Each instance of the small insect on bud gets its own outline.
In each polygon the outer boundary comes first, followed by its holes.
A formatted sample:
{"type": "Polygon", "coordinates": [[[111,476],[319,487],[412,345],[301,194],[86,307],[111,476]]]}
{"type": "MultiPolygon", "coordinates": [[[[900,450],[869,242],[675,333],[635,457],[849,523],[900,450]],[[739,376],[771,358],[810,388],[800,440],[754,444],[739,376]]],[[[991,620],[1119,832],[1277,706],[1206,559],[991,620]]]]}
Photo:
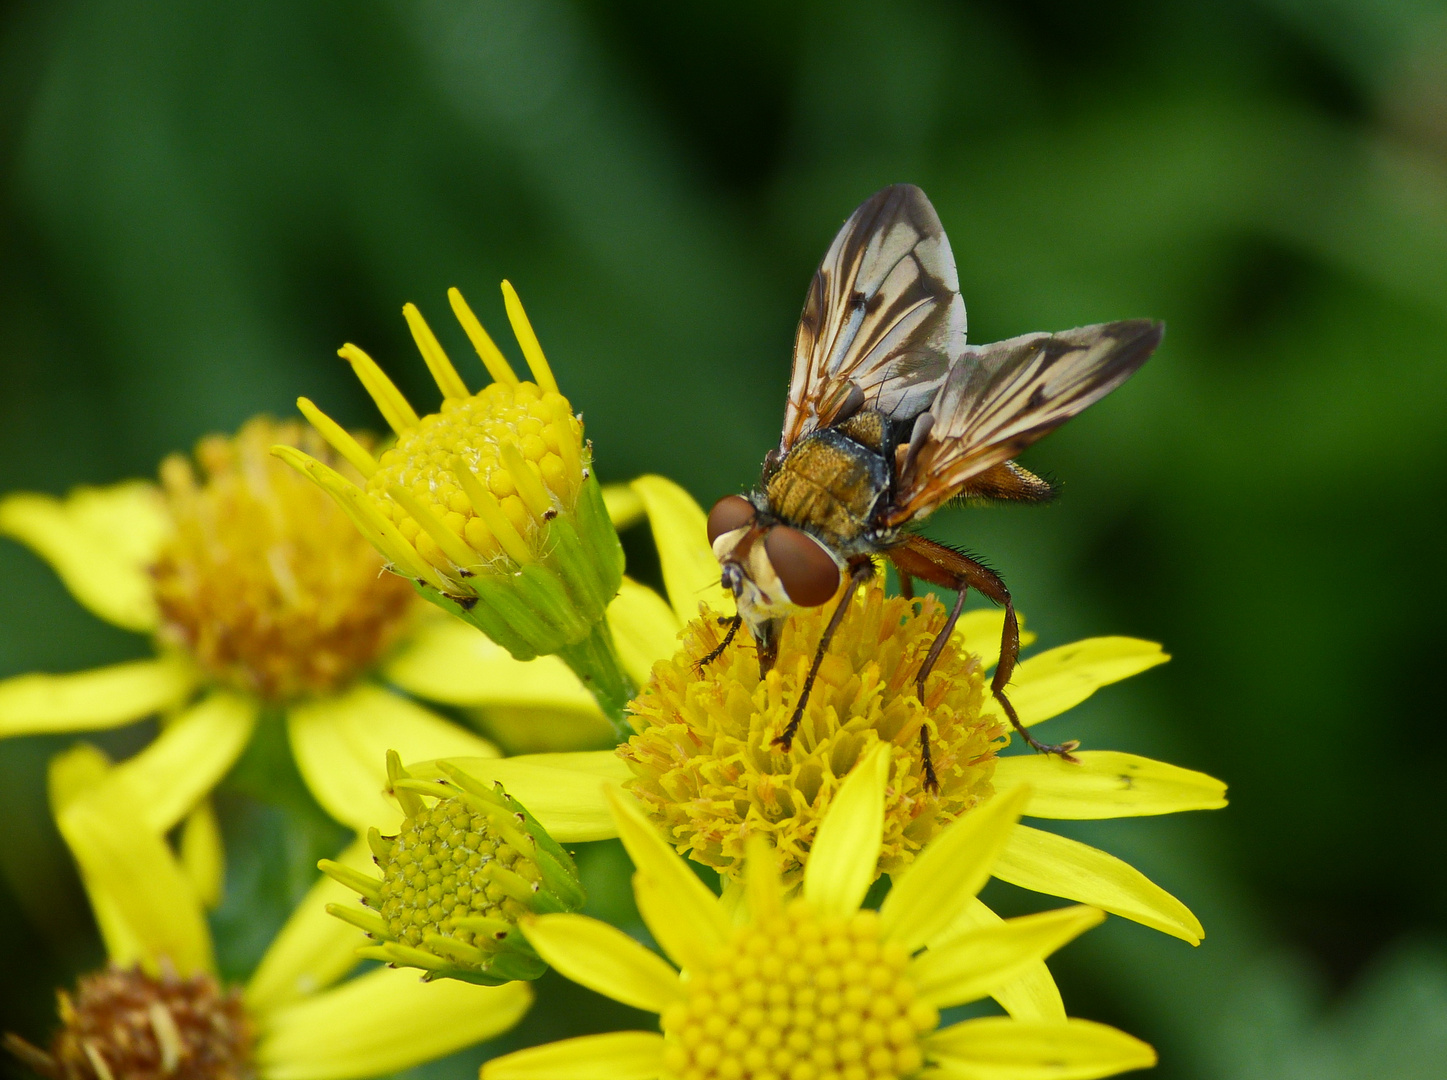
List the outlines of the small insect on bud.
{"type": "Polygon", "coordinates": [[[333,903],[327,911],[364,931],[377,943],[359,948],[359,955],[400,966],[420,967],[428,978],[447,977],[488,985],[537,978],[547,968],[516,927],[523,915],[576,911],[585,900],[573,861],[528,812],[497,785],[488,785],[449,765],[443,765],[448,781],[413,779],[393,751],[387,757],[391,789],[407,818],[397,836],[383,837],[374,829],[368,839],[382,875],[380,881],[327,859],[318,864],[323,871],[361,895],[363,910],[333,903]]]}

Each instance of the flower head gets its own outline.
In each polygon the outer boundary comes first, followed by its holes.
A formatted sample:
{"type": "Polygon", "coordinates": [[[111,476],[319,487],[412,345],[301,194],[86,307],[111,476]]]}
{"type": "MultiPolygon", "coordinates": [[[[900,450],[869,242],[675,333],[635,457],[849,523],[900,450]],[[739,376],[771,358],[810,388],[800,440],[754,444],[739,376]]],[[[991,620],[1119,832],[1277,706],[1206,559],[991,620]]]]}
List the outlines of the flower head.
{"type": "Polygon", "coordinates": [[[80,978],[75,995],[58,991],[58,1012],[62,1024],[46,1052],[13,1035],[6,1036],[5,1047],[38,1074],[51,1080],[112,1080],[165,1075],[180,1080],[247,1080],[254,1075],[252,1056],[255,1033],[238,991],[223,991],[214,977],[204,972],[182,977],[168,967],[156,976],[137,967],[110,967],[80,978]]]}
{"type": "MultiPolygon", "coordinates": [[[[145,790],[85,743],[53,761],[50,790],[57,824],[78,865],[109,953],[110,968],[82,979],[76,995],[61,995],[62,1028],[48,1053],[10,1039],[10,1047],[44,1074],[67,1080],[131,1080],[159,1076],[217,1080],[361,1080],[418,1065],[508,1030],[526,1013],[533,996],[525,983],[480,987],[457,982],[425,984],[408,973],[383,968],[347,979],[357,960],[351,935],[331,933],[325,906],[344,892],[336,883],[322,878],[295,910],[244,987],[227,988],[218,979],[208,924],[191,882],[157,826],[166,824],[167,785],[187,786],[185,770],[153,746],[140,755],[157,786],[145,790]]],[[[360,865],[365,845],[354,845],[338,858],[345,865],[360,865]]]]}
{"type": "Polygon", "coordinates": [[[898,873],[940,827],[991,797],[996,752],[1008,743],[1000,716],[985,709],[985,681],[980,660],[954,639],[945,644],[922,703],[915,693],[914,675],[948,614],[932,596],[914,604],[873,585],[855,594],[811,692],[794,750],[784,751],[770,744],[789,720],[832,606],[826,605],[798,613],[786,623],[773,672],[761,680],[755,648],[738,639],[707,665],[698,662],[721,644],[719,622],[708,608],[684,629],[679,654],[659,664],[631,707],[635,737],[619,752],[636,772],[633,788],[651,815],[690,857],[729,873],[741,872],[747,836],[765,834],[779,851],[786,883],[797,883],[822,817],[844,779],[868,750],[882,742],[889,750],[891,780],[879,872],[898,873]],[[928,732],[939,791],[928,791],[923,782],[920,731],[928,732]]]}
{"type": "MultiPolygon", "coordinates": [[[[719,586],[718,564],[707,544],[704,512],[683,489],[660,477],[643,477],[633,483],[650,519],[672,608],[651,607],[653,621],[681,630],[682,648],[674,657],[656,662],[632,708],[633,737],[617,750],[634,774],[629,786],[646,814],[681,850],[738,881],[750,836],[763,833],[778,845],[784,880],[794,886],[809,866],[820,821],[871,745],[886,747],[891,779],[884,838],[875,874],[905,871],[929,838],[953,821],[967,819],[1015,789],[1030,787],[1029,817],[1066,819],[1130,817],[1225,806],[1225,784],[1204,774],[1129,753],[1093,749],[1077,752],[1075,764],[1032,753],[1008,754],[1012,734],[997,705],[980,690],[983,677],[998,662],[1001,616],[993,611],[967,612],[959,621],[919,702],[912,679],[941,615],[933,599],[886,599],[878,583],[851,596],[845,622],[828,649],[799,734],[787,752],[772,742],[789,718],[830,606],[790,616],[775,668],[762,680],[752,644],[739,639],[707,666],[697,662],[721,641],[712,605],[730,603],[719,586]],[[942,789],[928,793],[920,783],[919,728],[927,728],[942,789]]],[[[1020,825],[993,866],[995,876],[1027,889],[1090,904],[1195,944],[1203,938],[1202,925],[1184,904],[1132,866],[1098,849],[1045,830],[1020,825]]],[[[1159,644],[1126,637],[1098,637],[1028,655],[1015,669],[1009,695],[1026,727],[1056,718],[1107,685],[1167,661],[1159,644]]]]}
{"type": "Polygon", "coordinates": [[[234,437],[208,436],[197,445],[195,456],[201,477],[188,459],[177,454],[164,461],[160,472],[171,533],[159,548],[152,570],[160,616],[159,640],[188,654],[214,681],[277,703],[325,694],[346,686],[374,664],[400,635],[415,601],[406,583],[379,574],[382,560],[355,531],[344,513],[324,494],[290,470],[276,467],[269,448],[279,442],[300,447],[335,467],[350,469],[315,433],[300,424],[259,417],[246,423],[234,437]]]}
{"type": "Polygon", "coordinates": [[[279,447],[277,453],[329,491],[397,573],[412,579],[423,596],[474,625],[521,660],[558,653],[577,669],[601,700],[621,705],[628,682],[614,654],[603,616],[622,579],[623,553],[592,470],[591,449],[567,399],[563,397],[514,289],[502,283],[509,318],[535,381],[520,379],[455,288],[449,294],[453,310],[494,381],[476,394],[470,392],[418,310],[410,304],[403,310],[418,346],[444,398],[439,411],[420,417],[371,358],[350,343],[340,349],[398,437],[396,444],[376,459],[305,398],[298,404],[320,433],[365,476],[362,487],[294,448],[279,447]]]}
{"type": "Polygon", "coordinates": [[[528,913],[577,910],[585,898],[572,860],[537,821],[501,784],[486,784],[453,764],[440,765],[452,782],[413,779],[394,752],[387,755],[390,787],[406,817],[398,834],[384,837],[376,827],[368,831],[369,844],[382,875],[379,881],[327,859],[319,867],[360,894],[367,911],[334,904],[329,912],[367,932],[379,944],[359,949],[360,955],[397,965],[421,967],[429,978],[444,976],[493,986],[514,979],[536,979],[546,968],[516,928],[519,918],[528,913]]]}
{"type": "Polygon", "coordinates": [[[975,899],[1026,798],[1023,791],[953,823],[932,840],[877,911],[859,908],[878,864],[889,762],[887,750],[877,745],[857,764],[823,821],[797,897],[786,899],[771,846],[758,835],[749,844],[746,880],[732,913],[705,888],[630,800],[614,800],[619,830],[637,869],[634,882],[639,907],[654,936],[678,969],[615,928],[579,915],[547,915],[524,920],[522,929],[544,959],[573,980],[627,1004],[659,1013],[662,1033],[623,1032],[573,1039],[518,1052],[486,1063],[482,1080],[534,1080],[573,1073],[606,1078],[811,1078],[815,1080],[901,1080],[929,1068],[944,1076],[1095,1078],[1155,1063],[1152,1048],[1112,1028],[1082,1021],[985,1018],[939,1028],[940,1009],[985,997],[1103,918],[1095,908],[1076,907],[982,925],[974,913],[975,899]]]}

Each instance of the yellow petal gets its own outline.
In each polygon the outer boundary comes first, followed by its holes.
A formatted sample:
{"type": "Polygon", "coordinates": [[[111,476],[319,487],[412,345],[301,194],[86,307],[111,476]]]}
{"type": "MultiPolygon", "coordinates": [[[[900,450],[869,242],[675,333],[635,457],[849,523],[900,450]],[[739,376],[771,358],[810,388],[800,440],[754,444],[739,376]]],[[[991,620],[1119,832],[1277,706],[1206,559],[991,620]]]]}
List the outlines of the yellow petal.
{"type": "Polygon", "coordinates": [[[804,869],[803,895],[825,917],[845,917],[857,910],[876,876],[883,834],[885,794],[889,759],[884,743],[875,743],[863,759],[856,763],[838,789],[818,829],[804,869]]]}
{"type": "Polygon", "coordinates": [[[1109,1026],[1075,1018],[1063,1023],[1024,1022],[1002,1017],[989,1017],[962,1022],[934,1033],[925,1039],[927,1057],[938,1065],[930,1074],[944,1080],[1088,1080],[1155,1065],[1157,1057],[1150,1045],[1109,1026]]]}
{"type": "MultiPolygon", "coordinates": [[[[989,994],[1016,1020],[1060,1022],[1067,1018],[1059,990],[1045,963],[1040,961],[1028,965],[1011,979],[990,989],[989,994]]],[[[932,944],[945,944],[960,934],[977,929],[1002,925],[1004,920],[977,898],[973,898],[951,925],[932,944]]]]}
{"type": "Polygon", "coordinates": [[[406,760],[459,756],[478,757],[494,756],[497,750],[486,741],[409,700],[375,686],[362,684],[339,696],[293,706],[288,715],[290,740],[299,770],[319,803],[335,818],[362,834],[373,825],[388,833],[401,824],[402,816],[395,803],[383,794],[386,784],[385,758],[388,750],[395,750],[406,760]]]}
{"type": "MultiPolygon", "coordinates": [[[[1099,637],[1087,639],[1040,653],[1021,662],[1013,674],[1008,693],[1023,725],[1030,726],[1059,715],[1090,697],[1099,688],[1142,672],[1167,661],[1169,657],[1158,644],[1128,637],[1099,637]]],[[[990,708],[998,710],[998,705],[990,704],[990,708]]]]}
{"type": "Polygon", "coordinates": [[[678,648],[679,619],[665,600],[652,590],[624,576],[618,594],[608,607],[607,618],[622,665],[637,685],[647,683],[654,662],[674,656],[678,648]]]}
{"type": "Polygon", "coordinates": [[[880,908],[882,934],[902,944],[911,952],[932,941],[956,919],[967,900],[975,896],[989,878],[993,865],[1008,841],[1029,795],[1028,789],[997,796],[946,826],[927,846],[893,886],[880,908]]]}
{"type": "MultiPolygon", "coordinates": [[[[524,755],[508,758],[447,758],[450,763],[479,780],[499,783],[531,812],[553,838],[563,844],[617,837],[617,827],[603,792],[604,784],[619,791],[632,773],[613,751],[586,752],[524,755]]],[[[420,779],[446,778],[435,760],[407,765],[409,774],[420,779]]]]}
{"type": "MultiPolygon", "coordinates": [[[[782,884],[778,869],[777,852],[773,845],[761,835],[754,833],[747,838],[745,853],[745,871],[746,913],[754,923],[764,923],[781,913],[783,899],[782,884]]],[[[725,896],[729,891],[732,882],[725,889],[725,896]]]]}
{"type": "MultiPolygon", "coordinates": [[[[249,1010],[258,1015],[319,991],[345,976],[359,962],[355,949],[367,941],[359,930],[326,913],[327,904],[355,905],[358,901],[356,893],[323,874],[316,881],[271,943],[245,988],[245,1000],[249,1010]]],[[[358,838],[334,860],[352,869],[375,876],[376,870],[366,839],[358,838]]]]}
{"type": "Polygon", "coordinates": [[[406,643],[383,665],[382,676],[413,695],[453,705],[499,705],[570,709],[597,709],[595,700],[566,665],[553,655],[522,663],[476,629],[456,618],[423,618],[406,643]]]}
{"type": "Polygon", "coordinates": [[[1025,816],[1057,819],[1093,819],[1153,815],[1227,806],[1226,785],[1208,775],[1132,754],[1107,751],[1080,751],[1075,754],[1079,764],[1067,763],[1052,755],[1022,754],[997,759],[994,784],[998,794],[1028,782],[1032,791],[1025,816]]]}
{"type": "Polygon", "coordinates": [[[428,1062],[500,1034],[515,1025],[532,1003],[532,989],[523,982],[488,988],[450,979],[422,982],[415,970],[381,968],[344,984],[279,1009],[264,1017],[256,1049],[256,1063],[262,1080],[346,1080],[385,1075],[428,1062]]]}
{"type": "Polygon", "coordinates": [[[161,496],[151,484],[133,482],[102,489],[79,489],[63,501],[44,495],[19,493],[0,500],[0,530],[30,547],[54,569],[75,598],[96,615],[123,628],[143,632],[154,629],[159,618],[148,568],[168,528],[161,496]]]}
{"type": "Polygon", "coordinates": [[[636,1031],[617,1031],[580,1037],[541,1045],[493,1059],[483,1065],[479,1080],[635,1080],[655,1080],[663,1071],[663,1037],[656,1033],[636,1031]]]}
{"type": "Polygon", "coordinates": [[[181,833],[179,850],[182,867],[204,907],[213,909],[219,905],[223,894],[225,866],[224,851],[219,824],[210,799],[203,799],[186,817],[181,833]]]}
{"type": "Polygon", "coordinates": [[[111,961],[123,965],[139,963],[154,973],[162,960],[167,959],[182,975],[213,969],[211,941],[200,902],[190,882],[159,834],[152,829],[124,786],[103,783],[73,797],[57,815],[57,824],[79,866],[81,877],[94,904],[111,961]]]}
{"type": "Polygon", "coordinates": [[[716,948],[728,942],[732,927],[714,895],[688,867],[645,816],[632,795],[610,787],[608,795],[620,836],[637,870],[635,877],[635,892],[643,918],[661,947],[684,970],[706,966],[716,948]]]}
{"type": "Polygon", "coordinates": [[[521,925],[522,932],[543,960],[574,982],[633,1007],[659,1013],[672,1002],[684,1000],[684,996],[678,973],[660,957],[620,930],[596,919],[576,914],[552,914],[525,920],[521,925]]]}
{"type": "Polygon", "coordinates": [[[707,541],[705,512],[682,487],[662,476],[648,475],[634,480],[632,486],[641,498],[647,510],[669,600],[680,622],[685,623],[698,616],[699,603],[704,601],[731,614],[734,602],[721,585],[720,567],[707,541]]]}
{"type": "Polygon", "coordinates": [[[1185,940],[1195,946],[1205,937],[1200,923],[1185,905],[1122,860],[1085,844],[1058,835],[1020,825],[1013,830],[993,870],[995,877],[1024,888],[1089,904],[1185,940]]]}
{"type": "Polygon", "coordinates": [[[910,977],[922,998],[939,1008],[964,1004],[984,997],[1104,919],[1104,913],[1093,907],[1077,906],[1005,920],[998,925],[976,929],[923,952],[910,963],[910,977]]]}
{"type": "Polygon", "coordinates": [[[616,530],[621,531],[631,526],[644,517],[646,512],[642,499],[629,483],[603,485],[602,492],[606,508],[616,530]]]}
{"type": "Polygon", "coordinates": [[[480,731],[506,755],[597,750],[616,745],[616,733],[594,701],[579,709],[540,708],[519,706],[492,706],[468,709],[465,714],[480,731]]]}
{"type": "Polygon", "coordinates": [[[254,699],[218,690],[174,719],[148,747],[113,769],[107,782],[127,785],[151,828],[161,834],[169,831],[189,813],[229,770],[247,744],[254,729],[259,707],[254,699]]]}
{"type": "MultiPolygon", "coordinates": [[[[992,608],[982,608],[963,613],[957,622],[953,635],[954,640],[967,651],[979,658],[981,671],[995,667],[999,659],[1004,618],[1004,609],[992,608]]],[[[1021,647],[1028,646],[1036,640],[1036,635],[1025,630],[1025,617],[1017,613],[1021,647]]]]}
{"type": "Polygon", "coordinates": [[[196,685],[196,671],[179,656],[165,656],[155,659],[133,661],[76,673],[60,675],[38,674],[21,675],[0,682],[0,735],[97,730],[124,725],[181,704],[196,685]]]}

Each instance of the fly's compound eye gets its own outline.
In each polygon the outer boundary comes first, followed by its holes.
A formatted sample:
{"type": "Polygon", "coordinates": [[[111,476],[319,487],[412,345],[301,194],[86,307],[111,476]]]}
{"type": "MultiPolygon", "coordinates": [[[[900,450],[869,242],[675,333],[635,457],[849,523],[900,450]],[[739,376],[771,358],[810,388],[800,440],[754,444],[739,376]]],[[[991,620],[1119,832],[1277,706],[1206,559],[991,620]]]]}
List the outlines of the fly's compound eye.
{"type": "Polygon", "coordinates": [[[718,537],[724,534],[749,525],[755,518],[755,509],[748,499],[738,495],[728,495],[719,500],[710,511],[707,520],[707,536],[711,547],[718,537]]]}
{"type": "Polygon", "coordinates": [[[790,601],[802,607],[816,607],[828,601],[838,590],[841,577],[838,563],[818,540],[803,531],[785,526],[777,526],[769,530],[764,541],[766,554],[790,601]]]}

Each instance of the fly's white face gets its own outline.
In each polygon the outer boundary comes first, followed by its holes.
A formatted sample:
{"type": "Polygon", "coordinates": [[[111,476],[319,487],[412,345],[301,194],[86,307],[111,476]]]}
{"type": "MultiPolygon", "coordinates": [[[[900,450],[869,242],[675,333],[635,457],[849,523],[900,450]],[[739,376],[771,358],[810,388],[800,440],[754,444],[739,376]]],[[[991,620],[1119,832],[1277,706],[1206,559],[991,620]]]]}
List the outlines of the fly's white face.
{"type": "Polygon", "coordinates": [[[741,558],[739,550],[741,543],[751,531],[751,525],[720,534],[713,542],[713,551],[722,568],[722,585],[735,596],[738,612],[752,633],[761,634],[764,622],[785,617],[797,611],[801,607],[791,600],[768,555],[766,545],[757,539],[746,545],[741,558]]]}

